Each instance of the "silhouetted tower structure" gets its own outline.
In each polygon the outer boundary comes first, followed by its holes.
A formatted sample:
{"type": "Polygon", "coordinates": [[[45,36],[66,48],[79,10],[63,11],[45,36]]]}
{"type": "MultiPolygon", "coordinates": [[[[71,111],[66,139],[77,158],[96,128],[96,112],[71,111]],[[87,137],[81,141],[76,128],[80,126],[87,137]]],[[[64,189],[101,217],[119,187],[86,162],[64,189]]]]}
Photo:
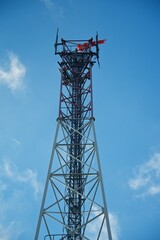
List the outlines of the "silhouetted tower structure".
{"type": "Polygon", "coordinates": [[[58,42],[58,33],[55,45],[55,53],[61,57],[61,62],[58,62],[61,75],[60,96],[58,121],[54,142],[46,181],[36,233],[35,240],[91,240],[102,240],[107,239],[112,240],[109,220],[105,196],[100,163],[96,139],[94,123],[93,110],[92,80],[92,68],[94,64],[99,58],[99,44],[104,42],[104,40],[98,40],[98,34],[94,42],[92,38],[88,40],[67,40],[61,39],[61,42],[58,42]]]}

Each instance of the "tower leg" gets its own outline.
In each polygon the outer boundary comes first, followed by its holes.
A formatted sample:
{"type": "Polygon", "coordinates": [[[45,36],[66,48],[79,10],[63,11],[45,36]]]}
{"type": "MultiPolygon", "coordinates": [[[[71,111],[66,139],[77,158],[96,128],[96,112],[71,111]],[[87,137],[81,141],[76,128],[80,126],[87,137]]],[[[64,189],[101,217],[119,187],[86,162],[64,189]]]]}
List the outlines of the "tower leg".
{"type": "Polygon", "coordinates": [[[106,199],[105,194],[103,181],[101,167],[98,148],[96,137],[96,133],[94,124],[94,120],[92,118],[91,122],[92,121],[93,130],[95,142],[96,150],[97,159],[99,171],[100,185],[101,183],[102,194],[104,207],[104,211],[106,222],[108,235],[108,239],[111,240],[112,240],[112,237],[110,224],[108,212],[106,199]]]}
{"type": "MultiPolygon", "coordinates": [[[[54,141],[51,154],[50,161],[49,165],[48,172],[45,185],[42,201],[40,210],[40,214],[39,215],[37,227],[35,236],[35,240],[38,240],[42,220],[44,209],[45,202],[46,198],[47,191],[48,189],[49,179],[53,163],[53,161],[56,145],[58,133],[59,129],[60,121],[59,119],[58,122],[55,135],[54,141]]],[[[49,235],[50,235],[50,232],[48,228],[47,230],[49,235]]],[[[51,237],[50,240],[52,240],[51,237]]]]}

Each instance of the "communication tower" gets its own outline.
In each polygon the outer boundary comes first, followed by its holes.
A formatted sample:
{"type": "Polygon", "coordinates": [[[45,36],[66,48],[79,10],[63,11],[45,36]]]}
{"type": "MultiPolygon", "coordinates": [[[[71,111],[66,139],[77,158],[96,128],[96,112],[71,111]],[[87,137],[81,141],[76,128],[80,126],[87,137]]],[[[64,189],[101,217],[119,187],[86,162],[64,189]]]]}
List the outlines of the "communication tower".
{"type": "Polygon", "coordinates": [[[104,43],[105,40],[98,40],[98,34],[94,42],[93,38],[86,40],[66,40],[62,39],[58,43],[58,32],[55,44],[55,53],[61,57],[61,61],[58,63],[61,76],[59,110],[59,114],[57,120],[57,126],[45,186],[37,227],[35,236],[35,240],[102,240],[107,239],[112,240],[111,232],[106,202],[103,182],[97,144],[94,123],[95,119],[93,113],[92,71],[92,68],[97,59],[99,64],[99,44],[104,43]]]}

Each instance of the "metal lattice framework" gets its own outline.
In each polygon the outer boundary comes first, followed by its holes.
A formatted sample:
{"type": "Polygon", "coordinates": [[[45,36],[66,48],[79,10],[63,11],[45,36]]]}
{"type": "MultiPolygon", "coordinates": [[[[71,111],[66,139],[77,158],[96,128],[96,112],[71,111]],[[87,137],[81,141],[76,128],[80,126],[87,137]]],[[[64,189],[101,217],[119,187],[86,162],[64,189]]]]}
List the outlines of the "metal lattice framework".
{"type": "Polygon", "coordinates": [[[93,112],[92,87],[92,68],[98,55],[98,37],[97,35],[94,44],[95,51],[92,50],[93,46],[93,39],[85,40],[74,40],[67,41],[63,39],[58,44],[58,36],[55,45],[55,54],[59,54],[61,58],[61,62],[59,62],[61,77],[60,97],[58,122],[50,162],[43,196],[35,240],[58,240],[62,239],[71,240],[80,240],[84,239],[89,240],[94,239],[101,240],[107,239],[112,240],[104,190],[95,132],[93,112]],[[77,45],[83,46],[85,42],[87,47],[79,51],[77,45]]]}

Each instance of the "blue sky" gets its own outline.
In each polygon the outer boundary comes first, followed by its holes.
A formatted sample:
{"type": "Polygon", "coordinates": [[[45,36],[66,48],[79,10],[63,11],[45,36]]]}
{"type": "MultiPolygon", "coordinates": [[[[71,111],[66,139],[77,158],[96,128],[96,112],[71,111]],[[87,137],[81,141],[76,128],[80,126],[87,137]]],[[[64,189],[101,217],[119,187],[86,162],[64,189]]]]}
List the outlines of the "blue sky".
{"type": "Polygon", "coordinates": [[[160,97],[159,91],[160,87],[160,27],[160,2],[155,0],[124,0],[120,1],[116,0],[80,0],[33,0],[21,1],[1,0],[0,6],[0,140],[0,240],[24,240],[33,239],[36,227],[43,189],[49,161],[56,125],[56,120],[58,112],[60,75],[58,71],[58,57],[54,55],[53,48],[57,26],[60,30],[60,37],[68,39],[88,39],[95,36],[97,30],[101,39],[106,38],[108,42],[100,48],[100,69],[96,64],[93,71],[94,103],[94,115],[96,119],[96,129],[108,207],[111,218],[111,222],[114,240],[160,240],[160,234],[159,226],[160,216],[160,113],[159,109],[160,97]]]}

